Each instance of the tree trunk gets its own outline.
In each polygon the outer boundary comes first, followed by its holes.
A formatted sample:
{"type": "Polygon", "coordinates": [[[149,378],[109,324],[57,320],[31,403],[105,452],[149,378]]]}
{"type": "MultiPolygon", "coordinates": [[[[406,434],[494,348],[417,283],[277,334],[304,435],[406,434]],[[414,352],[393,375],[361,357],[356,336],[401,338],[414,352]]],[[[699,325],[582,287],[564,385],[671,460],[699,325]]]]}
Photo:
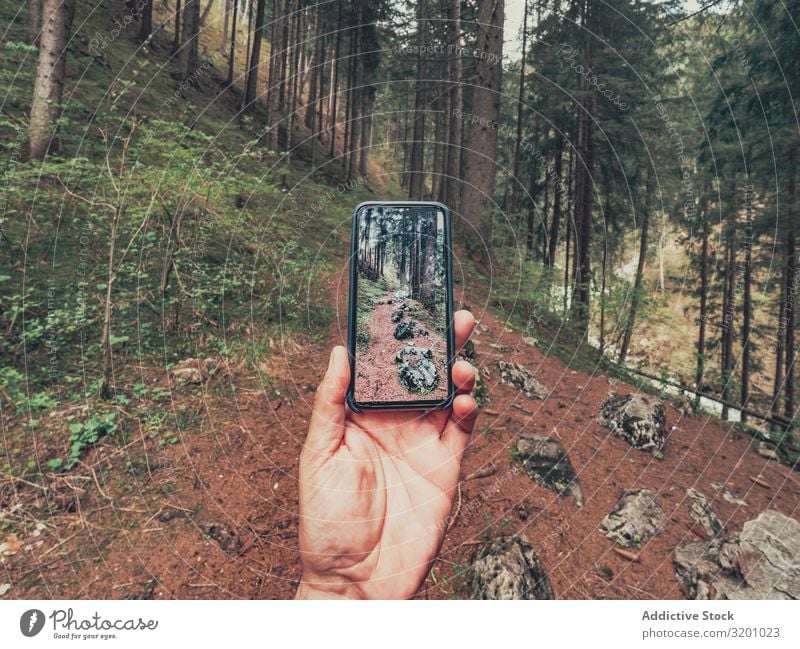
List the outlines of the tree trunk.
{"type": "Polygon", "coordinates": [[[511,185],[511,200],[510,211],[515,212],[519,210],[521,190],[522,186],[520,178],[520,167],[523,113],[525,78],[525,62],[527,39],[528,1],[524,0],[524,13],[522,33],[522,49],[521,53],[517,111],[516,136],[515,142],[513,164],[513,177],[511,185]]]}
{"type": "Polygon", "coordinates": [[[431,177],[432,181],[431,196],[438,200],[441,193],[441,187],[444,174],[442,173],[443,163],[444,118],[442,112],[442,104],[440,99],[443,94],[437,90],[436,97],[434,104],[434,114],[435,132],[433,148],[433,157],[431,177]]]}
{"type": "Polygon", "coordinates": [[[238,0],[233,0],[233,9],[232,24],[230,34],[230,43],[228,69],[226,82],[226,86],[231,86],[233,83],[234,67],[238,13],[238,0]]]}
{"type": "Polygon", "coordinates": [[[250,107],[256,99],[258,78],[264,22],[265,6],[265,0],[257,0],[255,24],[252,40],[252,49],[250,54],[243,98],[242,109],[244,110],[250,107]]]}
{"type": "Polygon", "coordinates": [[[330,86],[330,96],[331,100],[329,106],[331,138],[330,143],[330,158],[335,157],[336,126],[337,116],[338,90],[338,74],[342,27],[342,14],[343,0],[339,0],[338,7],[336,34],[334,50],[334,55],[331,62],[332,71],[331,76],[332,80],[330,86]]]}
{"type": "MultiPolygon", "coordinates": [[[[729,192],[731,203],[729,209],[728,220],[725,227],[726,255],[724,292],[723,297],[723,317],[721,367],[722,381],[721,400],[727,403],[732,379],[732,371],[734,363],[733,348],[735,317],[735,292],[736,268],[735,231],[737,218],[736,180],[734,175],[729,192]]],[[[728,406],[723,403],[722,412],[722,419],[727,421],[728,413],[728,406]]]]}
{"type": "Polygon", "coordinates": [[[556,144],[554,170],[555,179],[554,183],[553,204],[553,214],[550,227],[549,247],[546,257],[546,264],[549,270],[552,271],[555,261],[560,226],[561,212],[562,172],[563,144],[563,139],[560,133],[556,133],[557,140],[556,144]]]}
{"type": "Polygon", "coordinates": [[[43,0],[29,0],[29,40],[30,44],[38,46],[40,38],[42,27],[43,0]]]}
{"type": "Polygon", "coordinates": [[[153,0],[141,0],[141,17],[139,33],[139,39],[142,43],[148,39],[152,32],[153,0]]]}
{"type": "Polygon", "coordinates": [[[695,389],[698,393],[702,392],[705,367],[707,320],[708,316],[708,254],[710,229],[708,209],[708,195],[709,187],[706,187],[702,199],[701,215],[703,228],[700,267],[700,304],[699,329],[697,347],[697,357],[695,389]]]}
{"type": "Polygon", "coordinates": [[[775,355],[775,363],[773,397],[771,407],[772,414],[776,416],[780,415],[781,397],[784,386],[784,380],[783,367],[785,343],[785,315],[786,305],[787,267],[784,265],[781,279],[778,318],[779,325],[776,336],[775,355]]]}
{"type": "Polygon", "coordinates": [[[464,234],[468,254],[484,266],[488,268],[491,255],[492,221],[492,210],[495,181],[495,165],[497,142],[497,130],[494,126],[499,118],[501,81],[504,13],[504,0],[487,0],[480,5],[477,21],[479,27],[476,45],[477,51],[486,53],[486,57],[478,58],[476,64],[475,83],[473,92],[472,113],[483,118],[477,122],[470,120],[468,147],[460,204],[463,216],[464,234]]]}
{"type": "Polygon", "coordinates": [[[182,45],[180,51],[181,77],[183,81],[187,81],[191,79],[198,66],[199,37],[200,21],[200,0],[185,0],[183,11],[182,38],[182,45]]]}
{"type": "Polygon", "coordinates": [[[751,293],[752,271],[751,255],[753,226],[752,221],[752,187],[748,185],[745,189],[745,220],[746,224],[744,234],[745,239],[743,243],[744,253],[743,279],[744,283],[743,308],[742,341],[741,372],[741,384],[740,401],[742,409],[741,416],[741,421],[746,423],[747,417],[745,409],[748,405],[750,393],[750,375],[751,363],[750,359],[752,298],[751,293]]]}
{"type": "Polygon", "coordinates": [[[171,51],[173,56],[177,55],[180,49],[181,41],[182,6],[181,0],[176,0],[176,6],[174,18],[174,27],[172,48],[171,51]]]}
{"type": "Polygon", "coordinates": [[[605,322],[606,300],[606,285],[608,258],[608,248],[609,234],[607,225],[609,222],[611,189],[611,181],[607,176],[605,186],[605,195],[603,224],[604,229],[602,265],[600,300],[599,348],[600,356],[605,355],[605,322]]]}
{"type": "Polygon", "coordinates": [[[461,114],[462,102],[462,90],[461,85],[462,67],[460,55],[453,53],[460,47],[461,33],[460,10],[460,0],[447,0],[447,7],[448,51],[447,55],[448,67],[448,124],[445,181],[445,202],[452,211],[457,214],[460,207],[460,184],[462,128],[462,120],[456,116],[461,114]]]}
{"type": "Polygon", "coordinates": [[[428,83],[425,78],[427,69],[425,51],[427,46],[428,16],[428,5],[427,0],[418,0],[417,23],[417,42],[419,46],[419,53],[417,63],[413,120],[413,130],[411,146],[409,178],[409,200],[422,200],[425,177],[424,164],[424,141],[426,101],[426,90],[428,83]]]}
{"type": "Polygon", "coordinates": [[[39,53],[28,132],[28,147],[30,158],[43,161],[48,151],[58,149],[55,126],[60,113],[66,70],[67,45],[75,8],[75,0],[45,0],[42,11],[42,33],[40,39],[39,53]]]}
{"type": "Polygon", "coordinates": [[[228,45],[228,36],[230,24],[231,10],[231,0],[223,0],[222,4],[223,12],[222,44],[221,45],[220,50],[225,50],[228,45]]]}
{"type": "MultiPolygon", "coordinates": [[[[593,120],[596,102],[596,93],[589,91],[587,75],[580,75],[581,98],[578,105],[579,119],[578,149],[581,163],[577,166],[575,206],[577,231],[575,240],[576,281],[577,299],[574,303],[573,311],[578,332],[585,335],[588,330],[591,312],[590,307],[591,285],[591,263],[590,250],[592,223],[592,205],[594,162],[593,120]]],[[[591,41],[588,35],[597,33],[597,22],[594,2],[585,2],[581,24],[586,27],[584,41],[581,46],[581,60],[584,71],[593,69],[591,41]]]]}
{"type": "Polygon", "coordinates": [[[640,301],[642,288],[644,267],[645,265],[648,241],[648,229],[650,218],[652,186],[652,172],[648,169],[645,187],[645,197],[642,221],[639,254],[634,284],[631,299],[631,304],[624,332],[622,344],[617,362],[624,364],[628,353],[635,323],[636,315],[640,301]]]}
{"type": "Polygon", "coordinates": [[[796,149],[792,148],[789,155],[789,175],[787,203],[788,217],[787,221],[788,227],[786,243],[786,342],[784,415],[790,422],[795,418],[794,405],[794,365],[796,354],[794,339],[794,299],[797,287],[796,250],[794,226],[796,198],[796,149]]]}
{"type": "MultiPolygon", "coordinates": [[[[533,257],[535,227],[535,200],[537,192],[537,158],[534,158],[529,179],[527,220],[526,237],[526,248],[528,257],[533,257]]],[[[534,125],[534,132],[536,130],[534,125]]]]}
{"type": "MultiPolygon", "coordinates": [[[[314,30],[313,28],[314,39],[311,59],[309,67],[310,73],[310,81],[304,121],[306,128],[313,132],[315,122],[318,100],[318,96],[322,94],[318,84],[321,79],[317,72],[317,68],[320,64],[321,52],[320,52],[322,40],[320,27],[321,23],[319,12],[319,0],[317,0],[314,10],[314,30]]],[[[313,141],[311,144],[313,150],[313,141]]]]}

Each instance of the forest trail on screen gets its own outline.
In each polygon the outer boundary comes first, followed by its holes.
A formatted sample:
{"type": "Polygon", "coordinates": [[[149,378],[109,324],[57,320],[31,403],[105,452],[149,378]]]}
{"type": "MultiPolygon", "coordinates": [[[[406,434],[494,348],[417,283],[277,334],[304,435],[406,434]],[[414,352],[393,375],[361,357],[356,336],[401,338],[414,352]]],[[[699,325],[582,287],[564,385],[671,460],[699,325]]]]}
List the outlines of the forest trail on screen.
{"type": "MultiPolygon", "coordinates": [[[[769,538],[783,539],[763,555],[779,563],[795,545],[800,490],[795,353],[797,135],[789,105],[797,105],[800,80],[771,59],[795,60],[796,30],[774,3],[757,0],[752,7],[776,52],[762,42],[743,9],[712,6],[692,17],[652,2],[486,3],[242,1],[124,2],[0,0],[0,332],[0,598],[291,598],[299,581],[297,471],[312,404],[333,345],[346,344],[348,268],[353,208],[363,200],[442,200],[453,210],[454,307],[470,309],[477,321],[473,339],[459,354],[477,367],[480,410],[442,550],[417,597],[473,598],[481,564],[502,566],[501,574],[538,574],[557,598],[797,597],[794,584],[739,574],[718,554],[769,538]],[[521,16],[527,35],[518,55],[501,51],[519,29],[521,16]],[[587,47],[586,32],[613,36],[618,47],[587,47]],[[768,125],[749,93],[763,83],[768,125]],[[449,57],[420,46],[458,43],[449,57]],[[579,65],[590,54],[594,76],[579,65]]],[[[446,342],[415,301],[401,296],[403,315],[427,333],[397,340],[396,290],[383,286],[373,297],[362,380],[376,399],[392,393],[404,347],[443,352],[446,342]],[[382,345],[381,362],[370,361],[371,345],[382,345]]],[[[447,389],[441,372],[429,397],[447,389]]]]}

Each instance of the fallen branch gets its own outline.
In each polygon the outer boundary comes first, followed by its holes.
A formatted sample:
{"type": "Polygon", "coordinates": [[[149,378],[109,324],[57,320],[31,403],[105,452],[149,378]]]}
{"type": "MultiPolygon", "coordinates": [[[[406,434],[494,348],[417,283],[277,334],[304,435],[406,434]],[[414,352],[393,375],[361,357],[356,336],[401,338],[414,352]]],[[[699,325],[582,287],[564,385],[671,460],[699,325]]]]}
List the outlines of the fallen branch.
{"type": "Polygon", "coordinates": [[[488,477],[497,473],[497,467],[493,464],[489,464],[474,471],[465,477],[462,481],[462,483],[466,482],[470,480],[483,478],[488,477]]]}
{"type": "Polygon", "coordinates": [[[616,546],[613,546],[612,549],[620,556],[632,562],[640,562],[640,554],[632,552],[616,546]]]}

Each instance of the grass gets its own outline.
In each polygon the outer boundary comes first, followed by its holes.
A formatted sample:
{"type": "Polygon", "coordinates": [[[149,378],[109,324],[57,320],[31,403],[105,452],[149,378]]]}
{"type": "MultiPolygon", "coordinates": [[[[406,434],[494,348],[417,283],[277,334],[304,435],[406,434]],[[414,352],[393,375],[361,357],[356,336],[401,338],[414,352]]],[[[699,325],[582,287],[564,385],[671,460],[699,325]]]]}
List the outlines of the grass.
{"type": "Polygon", "coordinates": [[[360,274],[358,278],[357,307],[356,344],[361,351],[365,350],[369,344],[370,338],[370,327],[375,306],[376,301],[384,298],[388,289],[386,282],[382,277],[374,281],[360,274]]]}

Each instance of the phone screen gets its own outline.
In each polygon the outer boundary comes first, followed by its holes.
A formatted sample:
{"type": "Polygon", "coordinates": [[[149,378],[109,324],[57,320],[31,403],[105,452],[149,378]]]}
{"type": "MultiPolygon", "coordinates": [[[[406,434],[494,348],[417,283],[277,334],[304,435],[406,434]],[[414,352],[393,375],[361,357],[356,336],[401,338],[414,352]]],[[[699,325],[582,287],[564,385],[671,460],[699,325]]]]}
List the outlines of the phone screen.
{"type": "Polygon", "coordinates": [[[448,275],[449,234],[445,211],[438,204],[417,205],[363,205],[355,215],[353,254],[355,267],[354,379],[353,400],[364,405],[389,403],[440,402],[446,400],[450,392],[449,355],[449,298],[448,275]]]}

